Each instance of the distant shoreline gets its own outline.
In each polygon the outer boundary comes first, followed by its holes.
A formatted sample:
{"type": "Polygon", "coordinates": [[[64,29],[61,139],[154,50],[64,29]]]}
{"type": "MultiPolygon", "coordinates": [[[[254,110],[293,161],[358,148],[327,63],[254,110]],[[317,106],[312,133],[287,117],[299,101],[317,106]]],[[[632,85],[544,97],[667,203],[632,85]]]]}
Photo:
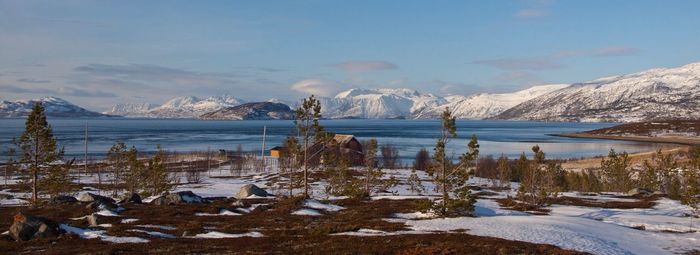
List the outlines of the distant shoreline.
{"type": "Polygon", "coordinates": [[[604,135],[600,135],[584,133],[564,133],[560,134],[551,134],[555,136],[573,138],[585,138],[592,139],[613,140],[630,141],[643,142],[660,143],[664,143],[682,145],[691,146],[696,145],[700,145],[700,138],[696,138],[672,137],[656,137],[634,136],[624,136],[604,135]]]}

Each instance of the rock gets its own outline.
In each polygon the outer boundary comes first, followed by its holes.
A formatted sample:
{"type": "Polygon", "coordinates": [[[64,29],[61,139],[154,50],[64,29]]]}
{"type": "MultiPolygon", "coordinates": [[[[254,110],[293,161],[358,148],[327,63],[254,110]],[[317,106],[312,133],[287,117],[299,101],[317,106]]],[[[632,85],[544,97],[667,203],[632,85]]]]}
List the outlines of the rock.
{"type": "Polygon", "coordinates": [[[0,200],[7,199],[13,199],[14,197],[13,195],[7,194],[0,194],[0,200]]]}
{"type": "Polygon", "coordinates": [[[172,193],[161,196],[153,200],[151,203],[157,205],[169,205],[173,204],[194,203],[203,203],[207,202],[207,200],[198,195],[195,194],[191,191],[179,191],[181,192],[172,193]]]}
{"type": "Polygon", "coordinates": [[[104,219],[104,217],[100,215],[94,213],[85,217],[89,225],[92,226],[98,226],[104,219]]]}
{"type": "Polygon", "coordinates": [[[237,200],[233,202],[232,203],[231,205],[233,206],[240,207],[245,207],[245,205],[241,200],[237,200]]]}
{"type": "Polygon", "coordinates": [[[115,203],[114,199],[107,197],[95,194],[88,192],[80,192],[76,197],[78,201],[83,202],[89,202],[100,201],[112,203],[112,204],[115,203]]]}
{"type": "Polygon", "coordinates": [[[10,236],[17,241],[27,241],[36,238],[46,238],[57,237],[62,231],[58,228],[57,224],[49,220],[39,217],[37,217],[22,213],[17,213],[14,217],[14,221],[9,231],[10,236]]]}
{"type": "Polygon", "coordinates": [[[75,197],[63,195],[61,195],[51,198],[50,203],[51,204],[66,204],[75,203],[79,201],[75,198],[75,197]]]}
{"type": "Polygon", "coordinates": [[[127,203],[136,204],[141,204],[142,202],[140,195],[137,194],[139,193],[133,193],[125,199],[119,202],[121,204],[127,203]]]}
{"type": "Polygon", "coordinates": [[[103,210],[107,210],[112,212],[116,214],[117,213],[123,209],[116,204],[107,200],[95,200],[95,201],[87,205],[86,208],[91,209],[96,211],[103,210]]]}
{"type": "Polygon", "coordinates": [[[260,197],[266,197],[270,195],[265,191],[266,190],[260,188],[253,184],[248,184],[240,188],[239,192],[236,194],[236,198],[241,199],[247,198],[253,195],[260,197]]]}
{"type": "Polygon", "coordinates": [[[172,204],[187,203],[202,203],[206,202],[206,199],[205,199],[200,196],[195,194],[191,191],[179,191],[181,192],[173,193],[169,194],[167,198],[168,198],[170,203],[172,204]]]}
{"type": "Polygon", "coordinates": [[[651,190],[644,188],[634,188],[627,192],[627,195],[632,196],[641,195],[646,196],[651,194],[652,192],[651,190]]]}
{"type": "Polygon", "coordinates": [[[156,205],[167,205],[169,204],[167,199],[165,195],[156,198],[151,201],[151,204],[156,205]]]}

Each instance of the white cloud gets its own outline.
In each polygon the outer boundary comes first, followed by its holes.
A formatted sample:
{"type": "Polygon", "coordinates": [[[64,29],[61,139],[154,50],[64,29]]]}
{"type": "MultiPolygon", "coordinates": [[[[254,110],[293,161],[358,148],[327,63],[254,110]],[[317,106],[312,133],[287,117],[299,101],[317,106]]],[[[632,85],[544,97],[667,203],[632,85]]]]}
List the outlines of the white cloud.
{"type": "Polygon", "coordinates": [[[341,85],[338,83],[333,81],[318,79],[308,79],[297,82],[291,86],[291,89],[305,94],[311,94],[321,96],[331,96],[337,93],[341,90],[341,85]]]}
{"type": "Polygon", "coordinates": [[[388,70],[397,69],[398,67],[397,65],[386,61],[350,61],[331,65],[332,66],[347,72],[364,72],[371,71],[388,70]]]}

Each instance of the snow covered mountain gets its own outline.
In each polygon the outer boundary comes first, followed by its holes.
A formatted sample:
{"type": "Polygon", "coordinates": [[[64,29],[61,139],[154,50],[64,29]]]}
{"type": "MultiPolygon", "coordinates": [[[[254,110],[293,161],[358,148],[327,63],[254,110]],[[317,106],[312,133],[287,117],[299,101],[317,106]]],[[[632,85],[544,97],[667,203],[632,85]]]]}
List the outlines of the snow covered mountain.
{"type": "Polygon", "coordinates": [[[247,103],[232,107],[225,108],[204,114],[200,116],[201,119],[214,120],[289,120],[294,119],[294,111],[292,111],[288,105],[282,103],[266,102],[253,102],[251,103],[247,103]]]}
{"type": "Polygon", "coordinates": [[[445,108],[449,108],[458,119],[483,119],[495,116],[506,110],[523,102],[547,93],[567,87],[567,84],[554,84],[552,85],[544,85],[532,87],[527,89],[511,93],[484,93],[471,96],[450,96],[446,97],[447,103],[436,107],[424,108],[426,110],[414,113],[415,118],[421,118],[432,119],[439,118],[445,108]]]}
{"type": "Polygon", "coordinates": [[[637,73],[603,78],[588,82],[580,83],[536,97],[505,111],[494,118],[499,119],[553,121],[571,121],[594,122],[604,121],[617,122],[630,122],[680,118],[691,119],[700,118],[700,63],[694,63],[676,68],[653,69],[637,73]]]}
{"type": "Polygon", "coordinates": [[[109,113],[115,113],[119,112],[119,115],[130,117],[165,118],[196,118],[203,114],[219,110],[225,108],[236,106],[246,101],[227,95],[204,98],[203,99],[193,96],[186,96],[174,98],[157,107],[148,106],[143,104],[125,104],[115,106],[109,113]]]}
{"type": "Polygon", "coordinates": [[[340,93],[332,98],[320,98],[323,107],[322,113],[325,118],[370,118],[374,119],[391,118],[413,118],[414,113],[422,111],[427,108],[432,108],[447,103],[446,99],[430,94],[422,94],[414,90],[408,89],[351,89],[340,93]]]}
{"type": "Polygon", "coordinates": [[[128,117],[144,117],[148,116],[148,112],[159,106],[154,104],[146,103],[126,103],[122,104],[118,104],[111,108],[113,109],[103,113],[105,114],[121,116],[128,117]]]}
{"type": "Polygon", "coordinates": [[[86,117],[104,117],[109,116],[104,114],[91,111],[85,109],[60,98],[54,97],[45,97],[43,98],[37,99],[10,101],[0,101],[0,118],[7,118],[24,117],[28,116],[35,104],[39,102],[43,104],[47,117],[81,118],[86,117]]]}

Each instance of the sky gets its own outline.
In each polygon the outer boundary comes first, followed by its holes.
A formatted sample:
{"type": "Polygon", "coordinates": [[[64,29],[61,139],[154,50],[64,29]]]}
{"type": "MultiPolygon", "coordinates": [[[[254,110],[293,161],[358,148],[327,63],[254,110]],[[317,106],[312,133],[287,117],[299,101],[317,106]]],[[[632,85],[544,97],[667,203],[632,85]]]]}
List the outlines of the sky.
{"type": "Polygon", "coordinates": [[[198,1],[99,1],[65,0],[58,1],[0,0],[0,100],[12,100],[57,96],[90,109],[104,111],[116,103],[131,102],[160,104],[173,97],[190,95],[204,97],[226,94],[250,101],[273,99],[296,100],[310,94],[329,96],[350,88],[408,88],[439,95],[466,95],[485,92],[510,92],[541,84],[582,82],[602,77],[641,71],[652,68],[680,66],[700,60],[700,1],[593,0],[429,1],[398,0],[198,1]]]}

